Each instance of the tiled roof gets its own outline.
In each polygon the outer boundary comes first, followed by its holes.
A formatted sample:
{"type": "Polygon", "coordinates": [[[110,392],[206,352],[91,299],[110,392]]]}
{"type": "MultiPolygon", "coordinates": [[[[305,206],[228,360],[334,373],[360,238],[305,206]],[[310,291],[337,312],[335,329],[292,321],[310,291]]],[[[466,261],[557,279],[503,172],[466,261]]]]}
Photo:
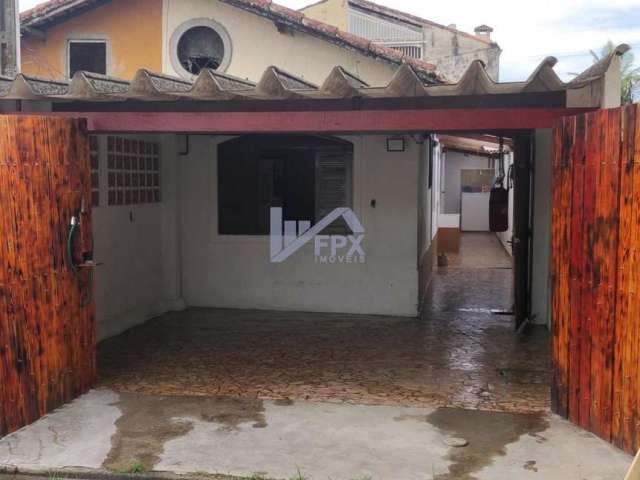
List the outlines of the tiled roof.
{"type": "Polygon", "coordinates": [[[41,100],[56,102],[72,101],[115,102],[134,100],[157,102],[183,100],[207,101],[264,100],[284,100],[381,99],[409,99],[421,97],[445,97],[495,95],[532,94],[546,92],[567,92],[567,104],[571,93],[581,107],[600,107],[602,82],[615,57],[628,50],[629,46],[621,45],[615,51],[569,83],[562,82],[553,69],[557,61],[554,57],[546,58],[525,82],[496,83],[492,80],[481,61],[477,60],[472,63],[458,83],[437,85],[425,83],[412,66],[407,64],[401,65],[386,87],[371,87],[363,80],[339,66],[335,67],[320,87],[311,84],[307,81],[275,67],[268,67],[259,81],[255,83],[211,70],[203,70],[193,82],[141,69],[130,82],[123,80],[86,72],[77,72],[70,82],[47,80],[19,74],[15,79],[0,78],[0,99],[41,100]]]}
{"type": "MultiPolygon", "coordinates": [[[[267,18],[277,23],[322,39],[329,42],[396,65],[406,64],[412,67],[423,80],[428,83],[443,83],[447,81],[436,72],[436,66],[430,63],[412,58],[397,50],[375,44],[368,40],[354,35],[322,22],[306,17],[302,12],[279,5],[269,0],[219,0],[225,3],[267,18]]],[[[21,14],[21,25],[26,28],[39,28],[81,9],[104,3],[105,0],[50,0],[21,14]]]]}
{"type": "Polygon", "coordinates": [[[80,9],[84,9],[99,4],[104,3],[104,0],[49,0],[19,14],[22,26],[36,28],[70,14],[80,9]]]}

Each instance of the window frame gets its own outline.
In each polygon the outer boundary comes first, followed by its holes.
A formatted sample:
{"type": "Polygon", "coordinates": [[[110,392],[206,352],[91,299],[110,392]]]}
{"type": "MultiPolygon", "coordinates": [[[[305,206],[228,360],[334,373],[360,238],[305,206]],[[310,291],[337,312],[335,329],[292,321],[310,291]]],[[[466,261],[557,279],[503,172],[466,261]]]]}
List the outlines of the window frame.
{"type": "MultiPolygon", "coordinates": [[[[212,213],[211,217],[212,237],[222,240],[229,239],[237,239],[249,241],[253,239],[264,239],[269,237],[270,232],[253,234],[239,233],[221,233],[220,207],[221,203],[220,193],[221,174],[220,147],[230,141],[238,140],[251,134],[227,138],[221,142],[215,142],[216,155],[215,160],[211,165],[212,169],[215,173],[212,177],[214,184],[212,190],[212,213]]],[[[356,144],[351,140],[336,136],[302,135],[291,135],[291,137],[305,137],[309,139],[316,138],[322,140],[327,140],[335,142],[335,147],[326,147],[325,152],[334,148],[338,151],[340,143],[352,153],[345,164],[345,176],[344,183],[346,191],[345,196],[346,207],[354,209],[356,202],[356,185],[354,180],[356,167],[357,151],[356,144]]],[[[314,204],[315,216],[317,217],[319,212],[318,203],[318,154],[322,149],[315,150],[314,169],[314,204]]],[[[344,234],[348,233],[341,227],[327,230],[327,234],[334,233],[344,234]]],[[[265,135],[255,134],[256,137],[277,137],[280,135],[265,135]]],[[[315,218],[311,222],[316,222],[321,219],[315,218]]],[[[289,147],[294,149],[300,147],[289,147]]]]}
{"type": "Polygon", "coordinates": [[[111,70],[110,68],[111,48],[109,40],[103,37],[99,36],[89,38],[85,37],[77,38],[67,38],[66,42],[65,69],[65,75],[68,80],[72,80],[71,69],[71,45],[75,43],[100,43],[105,45],[105,75],[109,75],[111,70]]]}
{"type": "Polygon", "coordinates": [[[188,80],[192,80],[198,76],[186,70],[183,66],[178,56],[178,46],[181,39],[184,34],[191,29],[197,27],[206,27],[212,29],[219,35],[222,40],[224,49],[224,54],[220,65],[216,71],[223,73],[227,71],[231,62],[233,55],[233,45],[230,35],[224,26],[214,20],[207,18],[195,18],[182,23],[173,31],[168,45],[169,51],[169,58],[174,71],[180,76],[188,80]]]}

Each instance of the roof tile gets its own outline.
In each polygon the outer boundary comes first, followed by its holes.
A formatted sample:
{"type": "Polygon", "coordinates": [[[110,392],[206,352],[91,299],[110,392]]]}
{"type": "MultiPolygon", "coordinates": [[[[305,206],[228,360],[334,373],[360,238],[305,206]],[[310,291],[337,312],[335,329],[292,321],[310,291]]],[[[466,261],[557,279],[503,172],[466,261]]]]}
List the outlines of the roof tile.
{"type": "Polygon", "coordinates": [[[299,23],[303,21],[304,15],[302,12],[274,3],[270,3],[269,9],[272,13],[285,16],[291,20],[299,23]]]}

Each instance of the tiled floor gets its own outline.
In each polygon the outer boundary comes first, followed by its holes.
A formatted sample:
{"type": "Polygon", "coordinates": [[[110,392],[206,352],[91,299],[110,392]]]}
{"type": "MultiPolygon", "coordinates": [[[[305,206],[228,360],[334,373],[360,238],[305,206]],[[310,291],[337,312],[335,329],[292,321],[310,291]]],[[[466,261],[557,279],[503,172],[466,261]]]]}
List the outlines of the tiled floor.
{"type": "MultiPolygon", "coordinates": [[[[546,329],[534,329],[526,337],[517,337],[513,331],[511,317],[491,315],[491,309],[508,309],[511,304],[511,271],[500,264],[499,268],[470,269],[462,267],[442,269],[434,278],[428,303],[421,319],[310,313],[211,309],[190,309],[184,312],[168,314],[103,343],[98,351],[101,385],[118,391],[168,395],[232,395],[279,399],[284,398],[377,405],[446,406],[517,412],[544,411],[548,409],[549,393],[548,343],[546,329]]],[[[498,256],[504,253],[494,249],[484,253],[498,256]]],[[[486,242],[487,238],[478,236],[479,241],[486,242]]],[[[472,238],[467,244],[476,245],[472,238]]]]}

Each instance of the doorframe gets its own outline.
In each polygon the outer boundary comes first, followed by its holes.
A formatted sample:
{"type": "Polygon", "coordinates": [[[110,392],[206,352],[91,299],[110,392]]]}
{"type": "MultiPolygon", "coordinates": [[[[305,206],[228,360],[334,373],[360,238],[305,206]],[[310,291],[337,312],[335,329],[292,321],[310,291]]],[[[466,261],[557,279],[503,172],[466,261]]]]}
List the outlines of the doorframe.
{"type": "Polygon", "coordinates": [[[514,320],[516,331],[521,332],[530,321],[531,311],[531,297],[533,250],[533,193],[534,177],[533,158],[534,132],[530,131],[518,132],[514,135],[514,207],[512,249],[513,247],[514,301],[514,320]]]}

